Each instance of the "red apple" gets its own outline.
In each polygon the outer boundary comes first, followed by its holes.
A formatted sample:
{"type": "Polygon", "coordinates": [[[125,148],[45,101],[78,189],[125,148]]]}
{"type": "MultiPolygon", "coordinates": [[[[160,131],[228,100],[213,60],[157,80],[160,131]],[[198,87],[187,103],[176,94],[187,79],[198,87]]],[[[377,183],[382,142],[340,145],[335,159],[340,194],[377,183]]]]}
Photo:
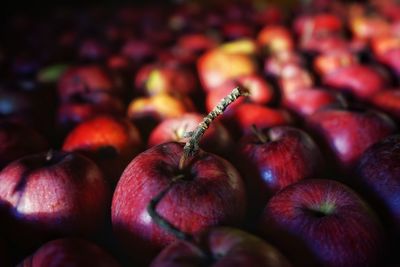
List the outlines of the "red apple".
{"type": "Polygon", "coordinates": [[[34,130],[29,127],[16,123],[4,121],[0,121],[0,170],[5,166],[11,162],[15,160],[20,158],[20,157],[45,151],[48,147],[47,140],[34,130]]]}
{"type": "Polygon", "coordinates": [[[96,162],[105,175],[106,179],[112,184],[116,184],[123,171],[128,164],[139,152],[142,146],[141,138],[138,129],[127,120],[104,115],[102,116],[97,116],[78,125],[66,137],[62,147],[64,151],[73,151],[81,153],[87,156],[96,162]]]}
{"type": "Polygon", "coordinates": [[[316,56],[313,63],[314,69],[316,72],[322,76],[328,75],[329,73],[333,73],[339,69],[350,65],[357,64],[358,61],[354,54],[347,50],[336,50],[325,53],[316,56]]]}
{"type": "Polygon", "coordinates": [[[323,170],[323,164],[322,155],[319,149],[315,143],[307,133],[297,128],[286,126],[277,126],[271,128],[257,129],[241,138],[236,150],[236,161],[248,187],[250,201],[253,212],[257,213],[259,209],[265,205],[267,199],[274,195],[280,190],[291,184],[303,179],[315,177],[323,170]]]}
{"type": "Polygon", "coordinates": [[[291,94],[300,90],[310,89],[313,86],[314,82],[310,72],[309,72],[303,67],[296,65],[288,65],[283,68],[280,76],[278,81],[283,101],[287,98],[291,97],[291,94]]]}
{"type": "Polygon", "coordinates": [[[74,153],[51,151],[50,152],[31,155],[26,156],[7,165],[0,173],[0,203],[3,225],[7,229],[6,236],[24,249],[57,236],[68,236],[73,235],[90,236],[97,232],[105,222],[105,216],[109,202],[109,187],[97,165],[87,158],[74,153]]]}
{"type": "MultiPolygon", "coordinates": [[[[178,118],[173,118],[167,119],[158,124],[155,129],[151,133],[148,142],[148,147],[152,147],[159,144],[174,141],[181,142],[186,140],[185,133],[192,131],[202,122],[204,116],[197,113],[187,113],[178,118]]],[[[233,145],[231,136],[225,127],[217,121],[210,125],[210,126],[200,141],[200,146],[203,150],[217,154],[224,154],[229,151],[231,151],[233,145]]]]}
{"type": "Polygon", "coordinates": [[[347,172],[351,170],[359,159],[362,154],[368,147],[396,130],[394,122],[386,115],[377,111],[360,109],[356,110],[329,109],[319,111],[308,117],[307,121],[309,129],[314,132],[324,146],[330,156],[335,163],[334,165],[347,172]]]}
{"type": "Polygon", "coordinates": [[[235,168],[225,160],[213,154],[201,151],[188,159],[186,166],[179,167],[183,151],[183,144],[172,142],[162,144],[151,148],[140,154],[128,165],[121,177],[114,193],[112,207],[112,221],[114,232],[125,249],[129,251],[140,249],[142,262],[147,262],[166,245],[174,241],[176,237],[166,231],[156,224],[149,214],[147,208],[151,200],[168,187],[174,179],[183,178],[175,183],[161,200],[157,208],[159,214],[182,231],[193,234],[213,225],[238,225],[243,222],[246,204],[245,190],[241,178],[235,168]]]}
{"type": "Polygon", "coordinates": [[[50,241],[43,245],[31,255],[27,257],[16,266],[19,267],[55,267],[64,266],[85,267],[89,266],[110,267],[116,267],[120,266],[114,258],[101,248],[95,244],[83,239],[75,238],[66,238],[50,241]]]}
{"type": "Polygon", "coordinates": [[[341,183],[331,180],[308,179],[289,186],[276,194],[267,204],[259,221],[258,226],[261,235],[278,244],[284,253],[291,256],[298,266],[354,267],[383,266],[383,254],[385,250],[385,235],[382,227],[376,216],[366,203],[352,190],[341,183]]]}
{"type": "Polygon", "coordinates": [[[80,95],[74,98],[67,102],[62,103],[58,106],[57,115],[57,125],[61,128],[62,132],[67,132],[73,128],[78,124],[82,122],[92,118],[98,115],[107,114],[117,116],[122,116],[125,111],[125,107],[123,102],[118,98],[114,96],[110,95],[106,93],[92,93],[90,94],[80,95]]]}
{"type": "Polygon", "coordinates": [[[222,120],[233,133],[238,133],[241,135],[250,132],[253,125],[260,129],[265,128],[282,125],[287,125],[292,123],[292,119],[290,115],[286,110],[277,108],[273,108],[251,103],[243,103],[232,110],[232,115],[228,114],[225,118],[222,118],[222,120]]]}
{"type": "Polygon", "coordinates": [[[323,89],[317,88],[311,88],[308,90],[299,90],[290,94],[289,96],[284,99],[282,105],[292,111],[297,115],[305,119],[311,115],[319,110],[327,108],[336,107],[345,107],[346,103],[345,99],[341,94],[341,93],[330,90],[323,89]]]}
{"type": "Polygon", "coordinates": [[[309,34],[316,35],[321,34],[327,34],[338,33],[342,30],[343,26],[342,20],[339,16],[335,14],[325,13],[318,13],[313,15],[301,15],[295,18],[293,28],[297,35],[302,36],[309,34]]]}
{"type": "Polygon", "coordinates": [[[400,184],[399,177],[400,170],[398,166],[400,151],[400,135],[392,135],[382,139],[367,149],[361,157],[358,166],[358,179],[357,181],[370,201],[375,200],[378,208],[377,210],[385,219],[385,223],[396,238],[397,238],[400,233],[400,208],[398,202],[400,184]]]}
{"type": "MultiPolygon", "coordinates": [[[[274,98],[274,91],[271,85],[260,75],[253,74],[249,75],[241,76],[236,79],[227,81],[213,90],[209,92],[206,97],[206,110],[209,112],[218,104],[220,100],[231,92],[234,87],[240,86],[247,89],[250,93],[249,97],[245,100],[261,105],[270,103],[274,98]]],[[[227,108],[232,110],[234,106],[239,105],[244,101],[239,100],[234,103],[227,108]]]]}
{"type": "Polygon", "coordinates": [[[204,35],[206,34],[194,33],[188,33],[188,34],[181,35],[177,41],[178,47],[181,49],[189,51],[192,53],[197,54],[201,53],[207,50],[215,48],[218,44],[216,40],[210,36],[204,35]]]}
{"type": "Polygon", "coordinates": [[[150,265],[152,267],[173,267],[196,266],[219,266],[223,267],[236,266],[263,266],[286,267],[292,266],[288,261],[279,251],[269,244],[257,237],[248,233],[234,228],[224,227],[214,227],[196,236],[195,244],[189,242],[179,241],[168,246],[154,259],[150,265]]]}
{"type": "Polygon", "coordinates": [[[354,64],[346,67],[343,67],[332,73],[330,73],[323,77],[323,84],[332,88],[343,91],[348,93],[352,96],[358,99],[362,100],[366,100],[384,88],[386,82],[382,75],[374,69],[368,66],[358,64],[354,64]]]}
{"type": "Polygon", "coordinates": [[[379,92],[375,95],[370,98],[370,103],[378,109],[385,112],[392,117],[397,120],[400,120],[400,90],[397,88],[390,90],[384,90],[379,92]]]}
{"type": "Polygon", "coordinates": [[[269,57],[266,58],[264,62],[264,72],[269,76],[275,77],[279,77],[283,74],[282,73],[285,68],[293,68],[300,67],[305,65],[304,62],[303,58],[298,53],[291,51],[285,51],[278,53],[274,54],[269,57]],[[288,67],[291,66],[293,67],[288,67]]]}
{"type": "Polygon", "coordinates": [[[119,95],[118,89],[115,87],[111,78],[107,72],[106,72],[100,67],[96,65],[89,65],[87,66],[73,67],[64,72],[60,78],[58,84],[58,93],[61,100],[66,101],[70,99],[75,95],[89,94],[89,93],[101,91],[102,92],[106,92],[112,94],[119,95]]]}

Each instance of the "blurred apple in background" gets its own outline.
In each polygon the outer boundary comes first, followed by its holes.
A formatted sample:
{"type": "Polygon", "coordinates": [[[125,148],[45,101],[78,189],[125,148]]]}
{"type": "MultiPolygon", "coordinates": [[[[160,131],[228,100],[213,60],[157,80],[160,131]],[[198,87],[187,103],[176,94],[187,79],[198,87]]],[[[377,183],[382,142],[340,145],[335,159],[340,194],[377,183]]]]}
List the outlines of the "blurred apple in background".
{"type": "Polygon", "coordinates": [[[111,185],[115,185],[123,171],[128,164],[141,150],[143,146],[139,132],[134,125],[130,123],[127,119],[108,116],[97,116],[76,126],[67,136],[62,147],[64,151],[73,152],[79,152],[92,159],[100,168],[103,172],[106,179],[111,185]]]}

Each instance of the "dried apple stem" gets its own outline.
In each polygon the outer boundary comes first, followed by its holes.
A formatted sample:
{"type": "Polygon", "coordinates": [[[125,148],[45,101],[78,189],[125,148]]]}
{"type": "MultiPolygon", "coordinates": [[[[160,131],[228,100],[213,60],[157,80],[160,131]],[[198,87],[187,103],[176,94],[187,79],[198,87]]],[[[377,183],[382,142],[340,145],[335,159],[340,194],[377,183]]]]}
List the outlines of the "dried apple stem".
{"type": "Polygon", "coordinates": [[[223,113],[228,106],[241,96],[245,96],[249,95],[248,90],[240,87],[235,87],[231,93],[222,99],[219,103],[199,124],[195,130],[185,134],[186,137],[190,137],[186,143],[183,150],[183,154],[180,160],[179,164],[179,168],[183,170],[187,158],[193,155],[198,151],[199,147],[199,143],[201,138],[209,127],[212,121],[217,117],[223,113]]]}

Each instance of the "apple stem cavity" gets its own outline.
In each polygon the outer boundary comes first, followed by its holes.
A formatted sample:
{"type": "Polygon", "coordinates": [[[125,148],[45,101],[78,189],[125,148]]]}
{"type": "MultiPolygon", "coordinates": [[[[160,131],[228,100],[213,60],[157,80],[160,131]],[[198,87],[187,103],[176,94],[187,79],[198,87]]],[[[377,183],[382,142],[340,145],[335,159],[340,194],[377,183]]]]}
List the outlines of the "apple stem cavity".
{"type": "Polygon", "coordinates": [[[179,163],[179,167],[181,170],[185,167],[185,163],[187,158],[194,155],[198,151],[199,147],[199,143],[201,138],[210,125],[213,120],[224,112],[227,107],[237,99],[241,96],[248,96],[250,92],[246,89],[242,88],[238,86],[233,89],[230,94],[223,98],[217,105],[203,120],[197,127],[194,131],[186,132],[184,137],[190,137],[186,143],[183,150],[183,154],[181,158],[179,163]]]}

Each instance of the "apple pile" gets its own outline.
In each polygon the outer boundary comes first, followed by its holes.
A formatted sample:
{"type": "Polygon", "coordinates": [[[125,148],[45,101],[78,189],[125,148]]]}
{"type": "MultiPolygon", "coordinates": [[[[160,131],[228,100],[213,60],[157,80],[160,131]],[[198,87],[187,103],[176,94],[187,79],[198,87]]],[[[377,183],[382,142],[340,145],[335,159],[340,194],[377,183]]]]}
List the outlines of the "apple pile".
{"type": "Polygon", "coordinates": [[[6,16],[0,30],[3,39],[0,44],[0,266],[42,267],[75,266],[146,266],[159,267],[234,266],[299,267],[400,267],[400,5],[396,0],[344,1],[312,0],[288,6],[255,0],[219,1],[181,1],[133,6],[101,6],[46,8],[37,13],[16,11],[6,16]]]}

